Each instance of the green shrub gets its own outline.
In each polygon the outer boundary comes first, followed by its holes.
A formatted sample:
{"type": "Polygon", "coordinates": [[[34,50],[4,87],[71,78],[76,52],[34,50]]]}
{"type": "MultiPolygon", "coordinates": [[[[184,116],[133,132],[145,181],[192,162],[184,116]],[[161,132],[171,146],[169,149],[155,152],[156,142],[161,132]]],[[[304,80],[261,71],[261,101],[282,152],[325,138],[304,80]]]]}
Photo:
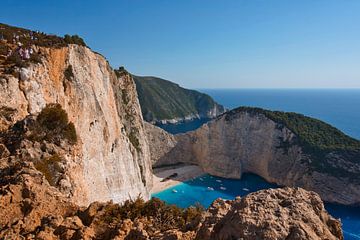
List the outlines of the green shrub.
{"type": "Polygon", "coordinates": [[[72,35],[72,36],[67,34],[65,35],[64,36],[64,41],[68,44],[75,44],[83,46],[87,46],[86,45],[83,39],[77,35],[72,35]]]}
{"type": "Polygon", "coordinates": [[[200,222],[204,209],[199,206],[191,207],[183,209],[173,205],[169,205],[157,198],[153,198],[145,203],[139,196],[136,200],[127,200],[121,205],[109,203],[104,208],[104,213],[100,216],[99,220],[109,225],[113,226],[120,223],[125,219],[130,219],[133,221],[139,218],[146,218],[150,220],[157,230],[164,231],[171,229],[177,228],[184,231],[192,230],[196,228],[200,222]]]}
{"type": "Polygon", "coordinates": [[[77,136],[75,127],[73,123],[69,122],[67,113],[63,110],[60,104],[49,104],[41,111],[36,120],[36,127],[34,133],[34,139],[39,140],[45,140],[53,142],[60,140],[59,138],[68,140],[70,144],[75,144],[77,141],[77,136]]]}
{"type": "Polygon", "coordinates": [[[43,127],[50,131],[58,130],[62,130],[63,129],[67,126],[68,122],[68,117],[67,113],[63,110],[60,104],[48,104],[40,113],[37,118],[37,122],[43,127]]]}

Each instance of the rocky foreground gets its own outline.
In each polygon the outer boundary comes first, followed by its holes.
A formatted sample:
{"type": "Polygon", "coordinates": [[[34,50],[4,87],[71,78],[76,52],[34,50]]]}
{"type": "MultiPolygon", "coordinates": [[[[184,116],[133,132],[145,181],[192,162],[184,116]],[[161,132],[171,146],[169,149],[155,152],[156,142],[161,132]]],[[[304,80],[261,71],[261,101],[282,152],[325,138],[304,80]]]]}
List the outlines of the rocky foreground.
{"type": "Polygon", "coordinates": [[[232,201],[217,199],[206,212],[199,208],[191,208],[183,210],[165,204],[159,200],[154,199],[146,203],[138,199],[133,202],[126,202],[121,206],[112,202],[102,203],[96,202],[87,207],[80,207],[72,203],[56,188],[50,185],[44,175],[35,168],[32,162],[20,161],[2,147],[0,170],[1,174],[0,191],[0,239],[128,239],[197,239],[201,240],[210,239],[326,239],[343,239],[340,222],[328,215],[320,198],[316,193],[297,188],[272,189],[260,191],[232,201]]]}

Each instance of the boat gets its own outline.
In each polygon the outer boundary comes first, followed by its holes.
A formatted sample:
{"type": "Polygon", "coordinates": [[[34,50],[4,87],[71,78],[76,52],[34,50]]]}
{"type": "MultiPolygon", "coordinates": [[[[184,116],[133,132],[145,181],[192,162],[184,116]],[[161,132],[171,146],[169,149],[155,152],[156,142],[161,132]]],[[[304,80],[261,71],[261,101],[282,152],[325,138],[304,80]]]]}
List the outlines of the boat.
{"type": "Polygon", "coordinates": [[[220,189],[222,190],[226,190],[226,187],[221,186],[220,189]]]}
{"type": "Polygon", "coordinates": [[[208,187],[206,188],[210,191],[214,191],[214,188],[210,187],[208,187]]]}
{"type": "Polygon", "coordinates": [[[251,191],[247,188],[243,188],[242,190],[247,191],[251,191]]]}
{"type": "Polygon", "coordinates": [[[175,189],[172,190],[173,193],[177,193],[178,191],[175,189]]]}
{"type": "Polygon", "coordinates": [[[221,183],[222,181],[218,179],[218,180],[215,181],[221,183]]]}

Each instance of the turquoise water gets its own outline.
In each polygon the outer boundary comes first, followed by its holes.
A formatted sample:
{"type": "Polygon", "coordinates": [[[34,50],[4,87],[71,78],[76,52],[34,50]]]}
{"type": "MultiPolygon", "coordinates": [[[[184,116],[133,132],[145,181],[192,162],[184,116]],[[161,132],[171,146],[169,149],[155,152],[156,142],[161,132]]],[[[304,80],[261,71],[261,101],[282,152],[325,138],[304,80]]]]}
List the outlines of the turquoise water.
{"type": "Polygon", "coordinates": [[[253,174],[245,174],[241,180],[226,179],[209,175],[204,175],[178,185],[167,189],[163,191],[152,195],[171,204],[175,204],[180,207],[184,208],[195,204],[199,202],[202,206],[207,207],[216,199],[220,197],[224,199],[229,199],[233,200],[236,196],[243,196],[249,193],[263,189],[270,188],[276,188],[276,185],[268,183],[258,176],[253,174]],[[172,191],[174,190],[178,191],[175,193],[172,191]]]}
{"type": "MultiPolygon", "coordinates": [[[[230,90],[216,90],[202,89],[201,91],[210,95],[219,103],[230,109],[240,106],[247,106],[260,107],[272,110],[293,111],[320,119],[329,123],[355,138],[360,139],[360,89],[350,90],[298,90],[274,89],[268,90],[262,89],[230,90]]],[[[219,197],[231,199],[238,195],[242,196],[249,193],[242,188],[249,188],[249,192],[277,186],[268,183],[259,177],[254,175],[246,175],[240,180],[234,180],[224,179],[207,176],[203,177],[203,181],[198,178],[169,189],[154,195],[168,202],[184,207],[194,204],[198,202],[207,207],[214,200],[219,197]],[[226,190],[219,189],[222,183],[226,190]],[[173,188],[177,190],[177,194],[172,192],[173,188]],[[208,187],[214,188],[214,191],[208,189],[208,187]],[[221,179],[221,183],[215,181],[221,179]]],[[[360,240],[360,207],[349,207],[327,203],[325,206],[331,215],[342,220],[344,235],[346,240],[360,240]]],[[[177,133],[184,132],[198,128],[203,122],[197,121],[180,124],[163,126],[160,126],[171,133],[177,133]]]]}
{"type": "MultiPolygon", "coordinates": [[[[216,198],[233,199],[237,196],[243,196],[251,192],[254,192],[263,189],[272,188],[276,188],[276,185],[268,183],[260,177],[253,174],[244,174],[241,180],[226,179],[209,175],[205,175],[201,176],[167,189],[161,192],[151,195],[161,199],[170,204],[174,204],[180,207],[187,207],[199,203],[205,207],[208,207],[216,198]]],[[[360,239],[360,208],[348,207],[332,204],[325,204],[326,208],[332,216],[341,219],[343,226],[344,235],[346,240],[356,240],[360,239]]]]}

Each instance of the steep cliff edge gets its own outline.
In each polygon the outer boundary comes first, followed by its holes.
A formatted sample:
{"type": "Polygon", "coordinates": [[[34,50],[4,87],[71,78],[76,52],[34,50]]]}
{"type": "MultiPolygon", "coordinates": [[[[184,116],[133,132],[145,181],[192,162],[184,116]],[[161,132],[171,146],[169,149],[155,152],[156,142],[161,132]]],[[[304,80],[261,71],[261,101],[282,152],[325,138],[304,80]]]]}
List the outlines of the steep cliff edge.
{"type": "Polygon", "coordinates": [[[65,164],[67,170],[62,184],[67,186],[67,194],[75,202],[82,205],[95,201],[102,201],[113,200],[120,203],[129,198],[136,198],[139,194],[147,200],[152,182],[150,155],[143,127],[141,112],[134,83],[131,76],[125,72],[118,71],[114,72],[107,61],[100,55],[93,52],[87,47],[75,44],[68,44],[61,38],[43,35],[23,29],[14,28],[1,24],[1,34],[7,38],[1,40],[1,46],[7,48],[12,55],[2,62],[0,74],[0,88],[1,130],[5,130],[15,123],[31,115],[36,116],[49,103],[59,103],[67,113],[70,121],[74,123],[78,138],[77,144],[65,153],[65,164]],[[22,42],[22,47],[31,48],[31,51],[37,54],[37,61],[25,58],[21,59],[19,53],[20,49],[12,43],[16,41],[22,42]],[[46,47],[49,42],[50,47],[46,47]]]}
{"type": "Polygon", "coordinates": [[[149,122],[175,123],[181,121],[206,118],[207,119],[213,118],[221,114],[225,111],[224,107],[217,103],[209,96],[200,92],[183,88],[179,86],[179,85],[163,79],[154,77],[147,77],[133,76],[136,84],[140,103],[144,119],[149,122]]]}
{"type": "Polygon", "coordinates": [[[360,160],[359,141],[346,136],[338,130],[318,120],[313,119],[294,113],[273,112],[254,108],[238,108],[222,115],[206,124],[198,130],[184,134],[174,135],[177,142],[175,147],[155,161],[159,164],[167,164],[179,162],[198,164],[206,172],[218,176],[229,178],[240,178],[243,172],[255,173],[270,182],[285,186],[297,186],[317,192],[326,201],[344,204],[360,204],[360,160]]]}

